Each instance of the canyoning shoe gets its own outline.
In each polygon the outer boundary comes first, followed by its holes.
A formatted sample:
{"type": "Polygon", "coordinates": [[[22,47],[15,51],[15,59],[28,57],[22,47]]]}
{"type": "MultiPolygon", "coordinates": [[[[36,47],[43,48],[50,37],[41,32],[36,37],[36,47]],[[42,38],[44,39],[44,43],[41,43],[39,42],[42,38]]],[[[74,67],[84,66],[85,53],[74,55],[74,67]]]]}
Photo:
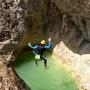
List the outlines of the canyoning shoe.
{"type": "Polygon", "coordinates": [[[48,67],[45,67],[46,70],[48,67]]]}

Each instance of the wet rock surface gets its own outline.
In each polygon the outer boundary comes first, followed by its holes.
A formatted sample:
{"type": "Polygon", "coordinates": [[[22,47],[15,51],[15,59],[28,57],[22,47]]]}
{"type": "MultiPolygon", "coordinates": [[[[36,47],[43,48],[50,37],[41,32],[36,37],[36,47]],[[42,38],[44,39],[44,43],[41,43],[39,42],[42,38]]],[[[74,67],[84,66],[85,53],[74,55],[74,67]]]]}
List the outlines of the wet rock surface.
{"type": "Polygon", "coordinates": [[[90,88],[90,76],[89,78],[90,74],[90,70],[89,72],[90,66],[90,55],[88,54],[80,55],[71,51],[64,43],[63,41],[61,42],[59,42],[61,43],[55,46],[57,47],[55,47],[53,52],[55,56],[57,56],[59,60],[59,62],[63,64],[63,66],[64,64],[67,69],[68,67],[68,69],[72,74],[73,76],[77,81],[79,85],[80,90],[89,90],[90,88]]]}

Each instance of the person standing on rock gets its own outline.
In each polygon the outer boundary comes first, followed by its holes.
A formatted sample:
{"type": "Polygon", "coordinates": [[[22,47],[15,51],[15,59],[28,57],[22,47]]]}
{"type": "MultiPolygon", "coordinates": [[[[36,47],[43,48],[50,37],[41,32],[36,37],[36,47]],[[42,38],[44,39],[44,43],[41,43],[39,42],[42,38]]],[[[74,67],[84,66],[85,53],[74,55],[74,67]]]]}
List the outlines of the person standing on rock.
{"type": "Polygon", "coordinates": [[[41,41],[39,45],[32,46],[31,43],[28,43],[28,46],[33,49],[33,53],[35,54],[35,62],[37,66],[37,60],[40,59],[44,60],[44,65],[46,69],[47,67],[47,61],[46,57],[43,56],[44,51],[47,49],[51,48],[51,38],[49,38],[48,41],[49,41],[47,45],[46,46],[46,41],[44,40],[41,41]]]}

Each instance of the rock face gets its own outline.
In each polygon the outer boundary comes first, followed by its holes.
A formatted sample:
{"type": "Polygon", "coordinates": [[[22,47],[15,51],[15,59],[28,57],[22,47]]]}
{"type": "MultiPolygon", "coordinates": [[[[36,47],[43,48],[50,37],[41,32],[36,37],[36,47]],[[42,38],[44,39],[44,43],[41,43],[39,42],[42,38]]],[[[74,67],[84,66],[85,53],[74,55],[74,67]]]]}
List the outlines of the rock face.
{"type": "MultiPolygon", "coordinates": [[[[25,84],[21,83],[19,85],[13,84],[12,83],[14,82],[15,78],[19,84],[18,78],[19,79],[20,79],[11,68],[11,65],[9,68],[6,66],[10,65],[11,62],[15,60],[15,56],[16,52],[15,51],[17,47],[19,51],[18,52],[20,53],[22,48],[26,46],[29,41],[31,41],[33,43],[37,41],[35,38],[43,38],[47,40],[47,37],[51,36],[50,37],[52,38],[53,48],[53,54],[54,54],[58,57],[63,59],[61,60],[65,60],[65,63],[69,66],[71,66],[75,72],[78,72],[78,76],[80,77],[80,88],[83,88],[83,90],[90,90],[90,73],[88,70],[89,66],[90,42],[90,29],[89,31],[90,23],[90,8],[89,10],[90,5],[90,1],[88,0],[82,1],[84,0],[1,0],[0,3],[0,58],[1,66],[0,70],[5,70],[5,72],[10,72],[10,75],[8,75],[8,79],[11,74],[13,71],[13,75],[14,79],[11,80],[11,86],[7,86],[10,88],[11,87],[12,88],[12,85],[16,85],[16,87],[13,86],[13,88],[14,90],[27,90],[25,84]],[[1,65],[5,64],[5,68],[1,65]],[[18,87],[23,87],[23,89],[22,89],[18,87]],[[16,89],[14,89],[14,88],[18,88],[16,89]],[[9,69],[10,67],[10,71],[9,69]]],[[[7,73],[4,73],[5,77],[3,77],[3,73],[0,73],[1,78],[7,78],[7,73]]],[[[1,81],[1,86],[6,82],[3,82],[1,81]]]]}
{"type": "Polygon", "coordinates": [[[62,11],[67,12],[71,14],[76,14],[74,15],[80,16],[86,18],[90,18],[90,9],[89,11],[90,5],[90,1],[88,0],[82,1],[84,0],[51,0],[54,4],[55,2],[55,4],[58,8],[64,10],[62,11]]]}
{"type": "Polygon", "coordinates": [[[24,82],[17,74],[14,73],[16,73],[13,68],[10,67],[12,66],[7,65],[1,61],[0,62],[0,89],[3,90],[31,90],[24,82]]]}
{"type": "Polygon", "coordinates": [[[17,3],[16,0],[0,0],[0,90],[31,90],[20,77],[19,77],[11,66],[11,65],[10,61],[11,63],[14,59],[14,57],[13,52],[18,43],[19,40],[21,35],[24,30],[23,19],[21,18],[21,14],[20,14],[22,10],[18,5],[18,1],[17,3]]]}

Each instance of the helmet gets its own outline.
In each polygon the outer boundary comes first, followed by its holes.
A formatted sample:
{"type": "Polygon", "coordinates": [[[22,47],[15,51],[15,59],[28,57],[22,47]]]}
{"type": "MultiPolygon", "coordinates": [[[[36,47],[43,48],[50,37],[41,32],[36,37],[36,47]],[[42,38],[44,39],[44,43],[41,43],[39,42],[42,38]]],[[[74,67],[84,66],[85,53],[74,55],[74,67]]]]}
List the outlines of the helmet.
{"type": "Polygon", "coordinates": [[[46,43],[45,39],[44,41],[43,39],[40,43],[40,44],[45,45],[46,43]]]}

